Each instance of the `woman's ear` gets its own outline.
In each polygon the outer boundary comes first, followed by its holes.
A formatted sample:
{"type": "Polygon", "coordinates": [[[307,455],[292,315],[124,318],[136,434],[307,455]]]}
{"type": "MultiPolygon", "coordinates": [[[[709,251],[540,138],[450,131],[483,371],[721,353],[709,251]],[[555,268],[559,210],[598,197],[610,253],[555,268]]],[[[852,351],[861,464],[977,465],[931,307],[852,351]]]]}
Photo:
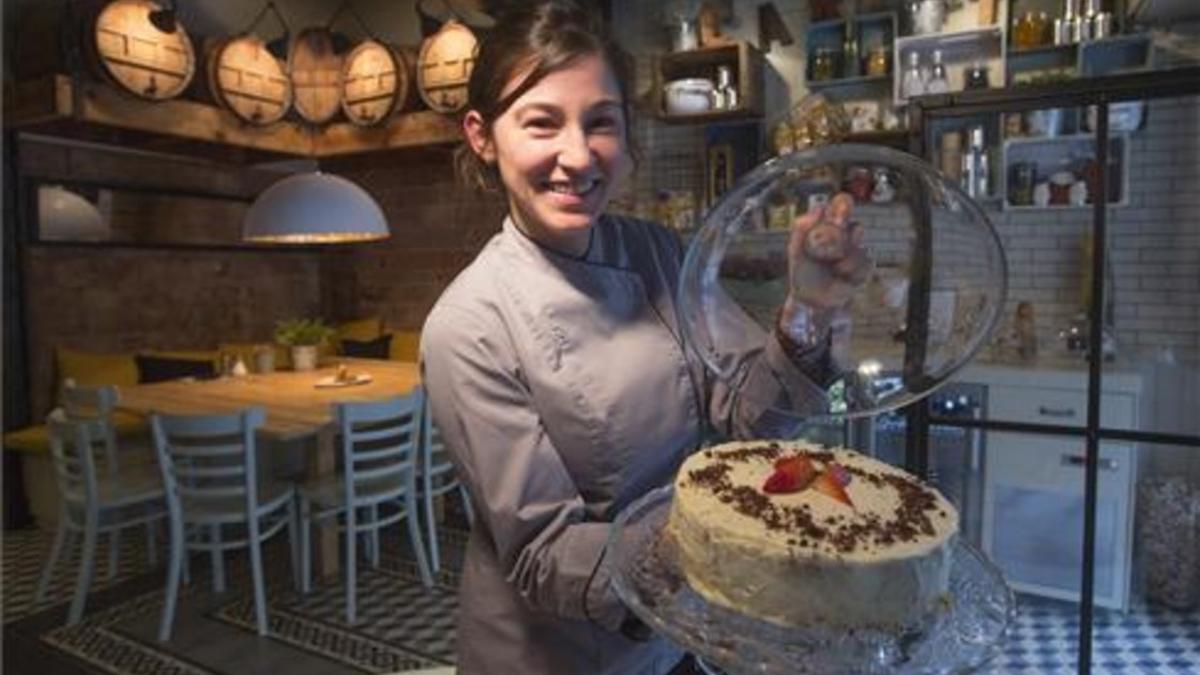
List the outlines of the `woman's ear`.
{"type": "Polygon", "coordinates": [[[478,111],[470,110],[465,115],[462,122],[464,134],[473,151],[486,163],[490,164],[495,162],[496,154],[493,142],[489,135],[487,127],[482,116],[478,111]]]}

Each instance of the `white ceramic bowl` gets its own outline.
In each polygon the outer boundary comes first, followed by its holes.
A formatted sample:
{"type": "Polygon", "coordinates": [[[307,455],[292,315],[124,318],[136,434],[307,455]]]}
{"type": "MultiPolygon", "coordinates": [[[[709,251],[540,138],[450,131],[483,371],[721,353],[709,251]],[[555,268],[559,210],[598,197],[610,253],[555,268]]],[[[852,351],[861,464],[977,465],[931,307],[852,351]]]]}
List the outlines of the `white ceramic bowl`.
{"type": "Polygon", "coordinates": [[[693,114],[706,112],[712,109],[712,97],[714,86],[710,80],[702,78],[688,78],[669,82],[664,87],[666,113],[671,114],[693,114]]]}

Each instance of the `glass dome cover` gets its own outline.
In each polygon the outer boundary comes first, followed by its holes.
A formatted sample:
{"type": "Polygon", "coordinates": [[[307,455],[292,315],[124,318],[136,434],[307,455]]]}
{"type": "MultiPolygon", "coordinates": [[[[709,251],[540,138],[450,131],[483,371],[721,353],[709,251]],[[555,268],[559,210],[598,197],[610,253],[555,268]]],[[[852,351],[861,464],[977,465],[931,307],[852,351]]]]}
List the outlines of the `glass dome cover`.
{"type": "Polygon", "coordinates": [[[916,157],[887,148],[857,144],[831,144],[799,151],[768,161],[747,175],[712,208],[689,246],[683,265],[678,306],[685,338],[716,377],[763,409],[802,423],[875,415],[919,400],[945,382],[984,345],[1003,312],[1007,287],[1006,261],[999,236],[978,205],[959,188],[916,157]],[[833,250],[854,251],[859,263],[852,282],[839,284],[837,309],[818,311],[820,331],[833,359],[819,385],[826,394],[821,401],[760,387],[744,387],[747,357],[791,340],[778,337],[785,305],[805,307],[813,293],[812,261],[828,260],[828,240],[811,238],[834,210],[830,201],[853,205],[840,233],[834,228],[833,250]]]}

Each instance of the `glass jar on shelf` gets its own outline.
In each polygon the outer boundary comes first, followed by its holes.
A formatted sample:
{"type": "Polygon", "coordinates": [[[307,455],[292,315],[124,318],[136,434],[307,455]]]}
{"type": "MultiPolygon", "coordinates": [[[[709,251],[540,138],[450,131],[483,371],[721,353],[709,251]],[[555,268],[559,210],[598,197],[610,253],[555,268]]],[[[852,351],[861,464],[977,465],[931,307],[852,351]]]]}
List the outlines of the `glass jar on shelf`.
{"type": "Polygon", "coordinates": [[[934,49],[932,53],[932,65],[930,71],[929,77],[924,87],[924,93],[929,94],[934,94],[947,93],[949,90],[949,84],[945,66],[943,60],[943,53],[941,49],[934,49]]]}
{"type": "Polygon", "coordinates": [[[815,81],[821,81],[833,79],[837,73],[836,54],[835,50],[829,47],[819,47],[815,50],[813,62],[811,68],[811,79],[815,81]]]}
{"type": "Polygon", "coordinates": [[[878,44],[871,47],[868,53],[866,64],[866,76],[886,76],[890,71],[890,48],[884,44],[878,44]]]}
{"type": "Polygon", "coordinates": [[[908,63],[905,69],[901,83],[901,94],[903,98],[909,98],[925,94],[926,75],[921,66],[921,62],[920,53],[916,51],[911,51],[908,57],[908,63]]]}
{"type": "Polygon", "coordinates": [[[946,0],[912,0],[907,5],[909,22],[912,34],[919,35],[938,33],[942,31],[945,22],[946,10],[946,0]]]}
{"type": "Polygon", "coordinates": [[[1051,21],[1045,11],[1026,11],[1018,20],[1014,28],[1013,39],[1014,46],[1020,49],[1031,49],[1051,43],[1051,21]]]}

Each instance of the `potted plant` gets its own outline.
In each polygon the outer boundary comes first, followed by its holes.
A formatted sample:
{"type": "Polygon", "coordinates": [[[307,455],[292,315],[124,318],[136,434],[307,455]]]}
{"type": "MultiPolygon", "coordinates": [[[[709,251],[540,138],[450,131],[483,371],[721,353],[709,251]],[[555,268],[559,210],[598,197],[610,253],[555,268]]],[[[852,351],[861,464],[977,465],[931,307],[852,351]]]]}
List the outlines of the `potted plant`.
{"type": "Polygon", "coordinates": [[[320,319],[312,319],[296,318],[278,322],[275,331],[275,339],[279,343],[290,347],[293,369],[297,371],[310,371],[316,369],[317,357],[317,347],[331,337],[334,331],[320,319]]]}

